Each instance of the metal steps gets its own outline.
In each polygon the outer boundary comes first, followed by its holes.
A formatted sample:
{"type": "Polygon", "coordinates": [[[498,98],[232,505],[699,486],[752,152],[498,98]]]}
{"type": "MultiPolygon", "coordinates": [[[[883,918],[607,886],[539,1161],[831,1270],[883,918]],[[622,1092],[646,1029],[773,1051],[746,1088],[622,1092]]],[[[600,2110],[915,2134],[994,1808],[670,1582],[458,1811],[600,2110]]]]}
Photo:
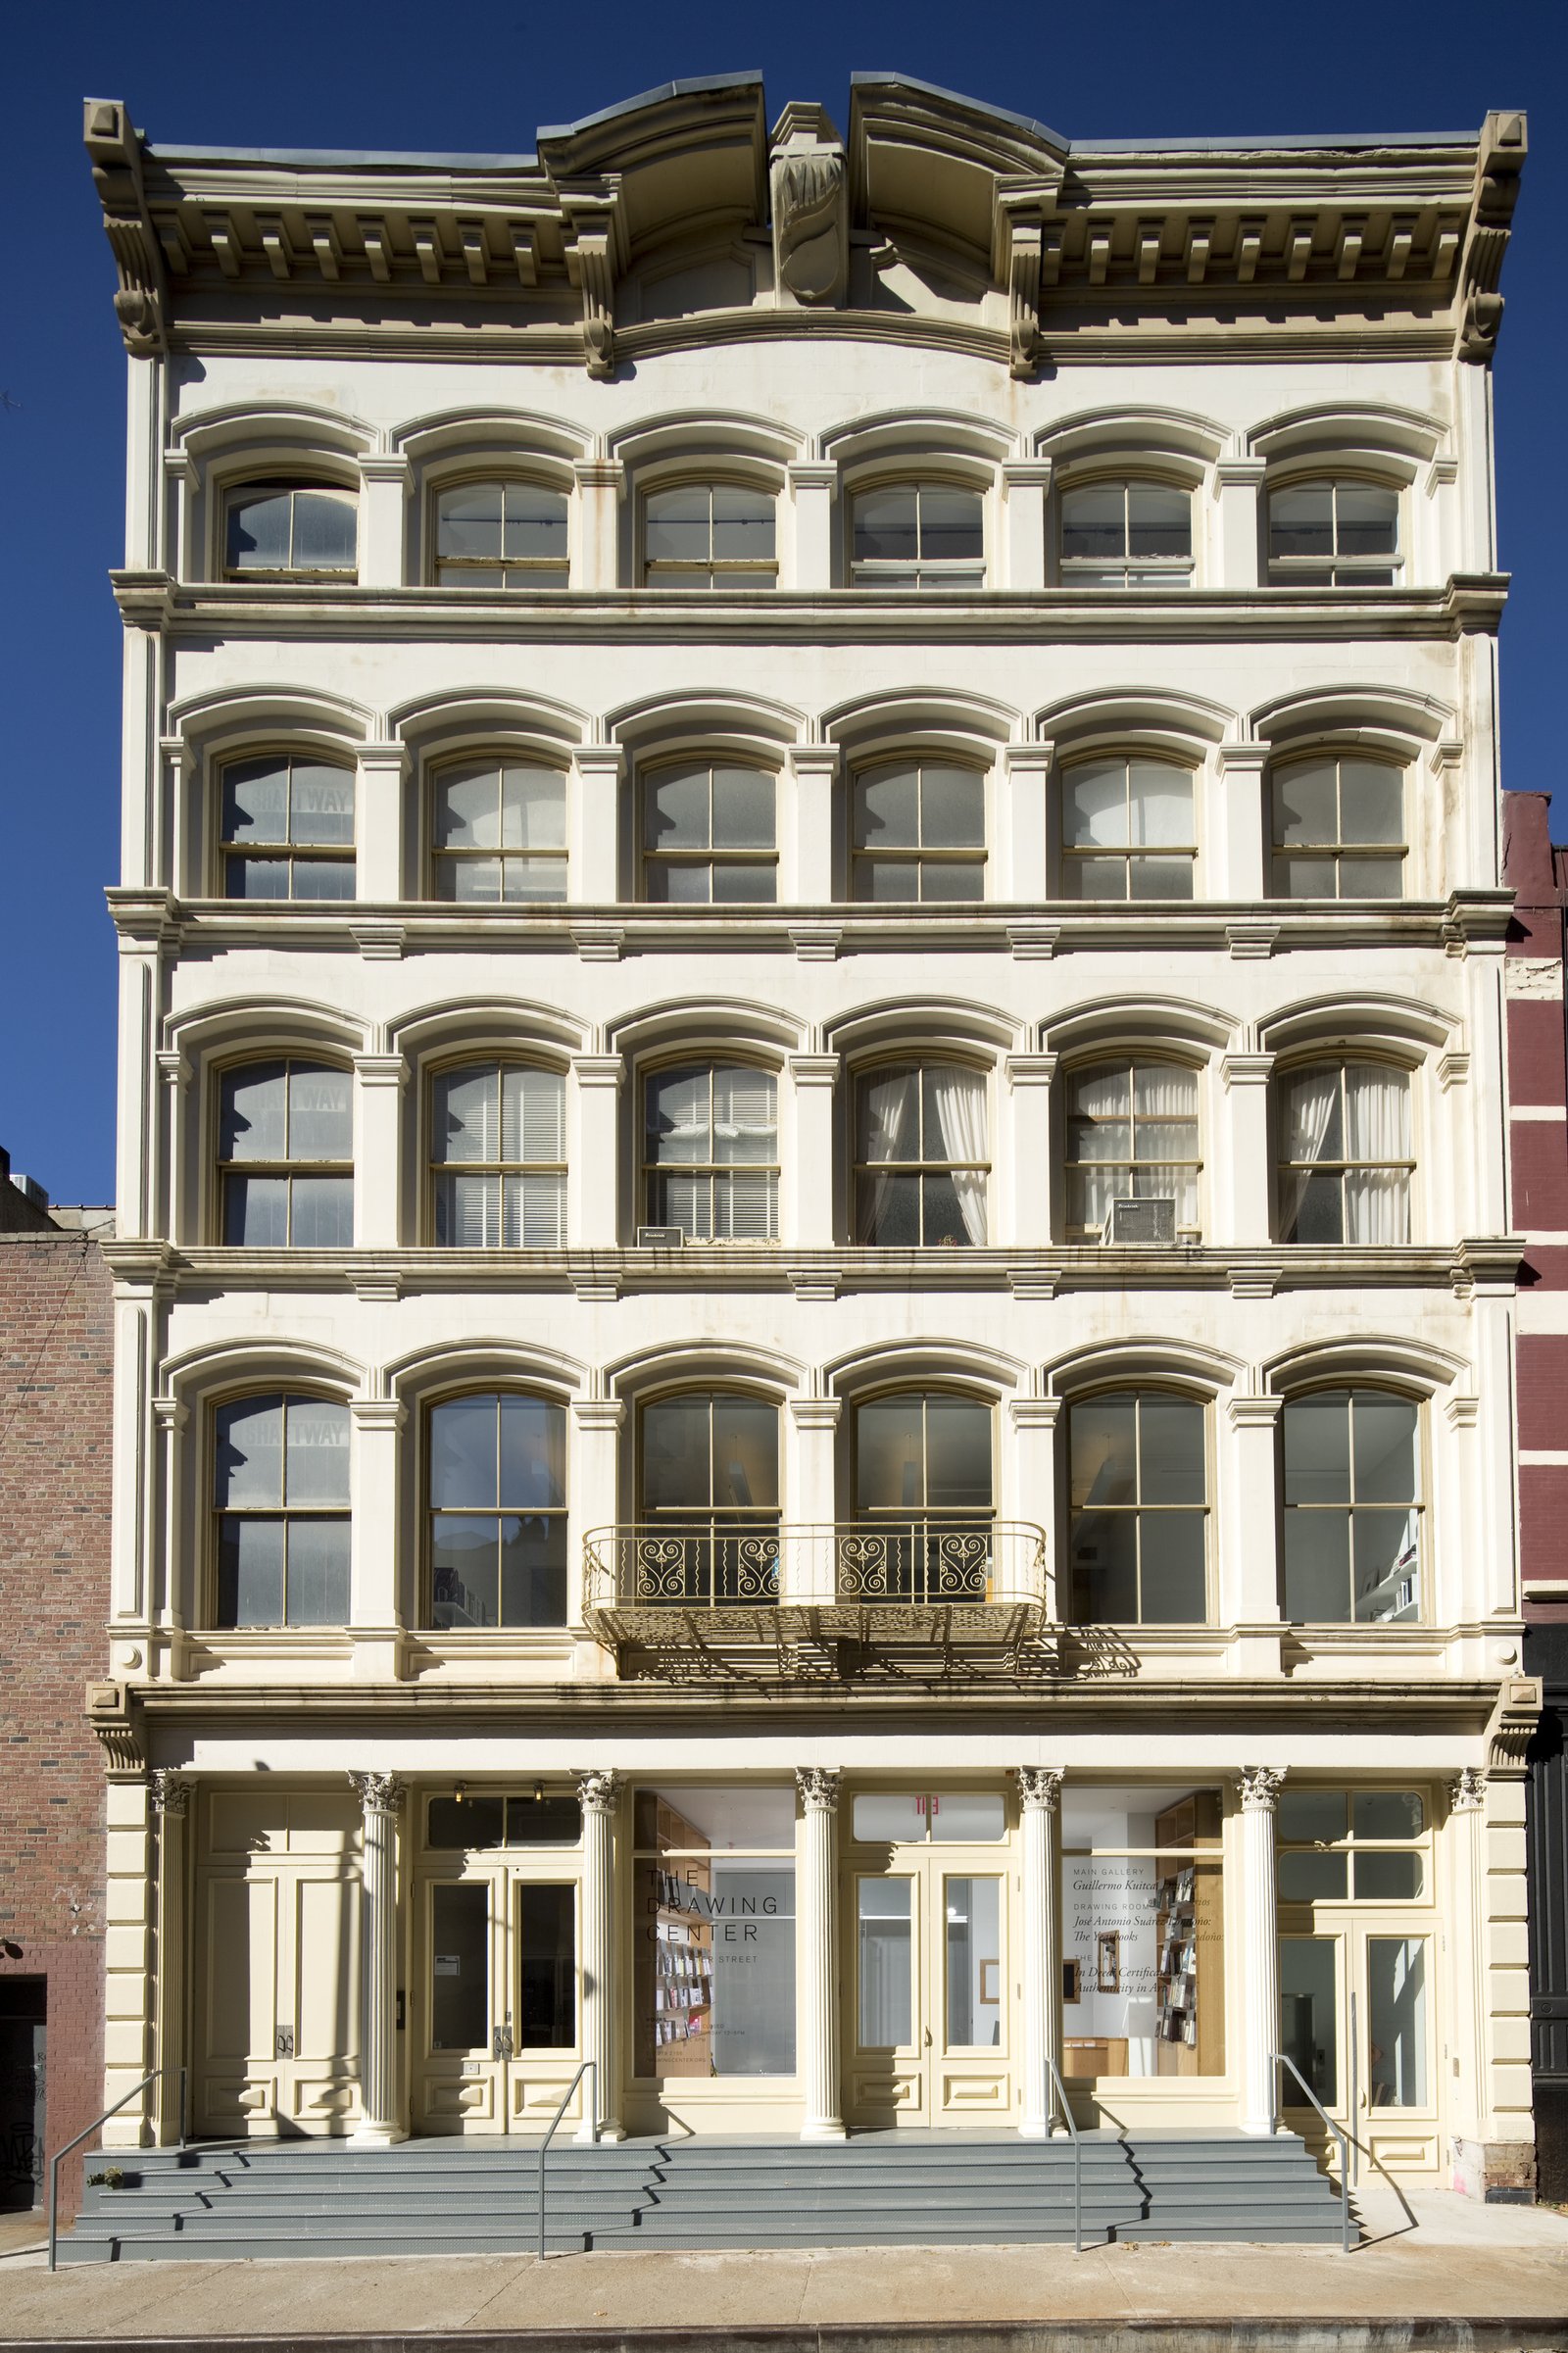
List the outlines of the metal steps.
{"type": "MultiPolygon", "coordinates": [[[[641,2140],[593,2148],[562,2143],[550,2150],[547,2246],[556,2251],[1072,2242],[1074,2159],[1066,2140],[1039,2144],[1001,2134],[884,2133],[822,2144],[743,2139],[641,2140]]],[[[127,2153],[87,2163],[88,2174],[119,2165],[122,2186],[88,2183],[78,2223],[60,2247],[65,2262],[531,2252],[537,2242],[537,2143],[413,2142],[375,2152],[305,2140],[127,2153]]],[[[1083,2138],[1083,2231],[1086,2245],[1113,2239],[1337,2242],[1339,2200],[1297,2136],[1146,2134],[1134,2144],[1109,2133],[1083,2138]]]]}

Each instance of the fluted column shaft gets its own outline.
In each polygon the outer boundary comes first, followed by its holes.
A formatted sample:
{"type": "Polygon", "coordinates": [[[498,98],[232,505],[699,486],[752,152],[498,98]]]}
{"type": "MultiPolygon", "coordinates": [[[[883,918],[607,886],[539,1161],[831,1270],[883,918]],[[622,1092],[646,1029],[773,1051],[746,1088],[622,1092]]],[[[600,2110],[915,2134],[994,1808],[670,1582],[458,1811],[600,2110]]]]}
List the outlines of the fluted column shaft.
{"type": "Polygon", "coordinates": [[[583,1819],[584,1869],[582,1887],[581,2026],[580,2046],[583,2058],[595,2062],[595,2076],[584,2079],[582,2120],[575,2136],[578,2141],[593,2141],[597,2107],[598,2138],[619,2141],[625,2134],[619,2115],[618,2026],[615,1999],[614,1890],[614,1823],[622,1782],[619,1773],[602,1770],[583,1773],[577,1780],[583,1819]]]}
{"type": "Polygon", "coordinates": [[[397,1828],[405,1785],[394,1775],[357,1772],[350,1776],[363,1807],[362,1906],[361,2120],[352,2138],[359,2142],[384,2145],[407,2138],[398,2081],[396,2024],[397,1967],[397,1828]]]}
{"type": "Polygon", "coordinates": [[[1242,2130],[1250,2133],[1271,2135],[1277,2128],[1277,2070],[1272,2055],[1278,2045],[1280,2011],[1275,1837],[1276,1804],[1285,1772],[1256,1766],[1242,1772],[1243,1838],[1242,1850],[1244,1941],[1243,1964],[1244,2023],[1242,2130]]]}
{"type": "Polygon", "coordinates": [[[177,2138],[180,2129],[180,2068],[187,2063],[184,2030],[185,2004],[185,1826],[193,1785],[168,1768],[156,1768],[151,1775],[151,1802],[157,1829],[157,1862],[155,2055],[161,2074],[154,2092],[155,2145],[166,2145],[177,2138]]]}
{"type": "Polygon", "coordinates": [[[804,1848],[798,1903],[798,1951],[801,1976],[799,2014],[802,2043],[797,2066],[804,2098],[803,2140],[840,2139],[846,2136],[842,2114],[836,1827],[841,1789],[841,1772],[832,1768],[801,1768],[795,1774],[804,1808],[804,1848]]]}
{"type": "Polygon", "coordinates": [[[1020,1975],[1022,2013],[1022,2137],[1049,2138],[1053,2128],[1054,2089],[1048,2061],[1060,2067],[1061,1938],[1059,1889],[1059,1795],[1062,1774],[1047,1767],[1017,1768],[1021,1806],[1022,1879],[1022,1951],[1020,1975]]]}

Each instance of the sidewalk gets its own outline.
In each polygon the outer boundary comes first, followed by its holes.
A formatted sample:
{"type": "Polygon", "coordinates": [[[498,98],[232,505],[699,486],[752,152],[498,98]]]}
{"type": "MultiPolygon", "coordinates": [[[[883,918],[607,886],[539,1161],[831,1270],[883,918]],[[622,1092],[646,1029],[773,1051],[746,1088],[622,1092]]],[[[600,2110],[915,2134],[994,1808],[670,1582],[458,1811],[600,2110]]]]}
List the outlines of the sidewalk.
{"type": "Polygon", "coordinates": [[[589,2352],[634,2341],[638,2329],[668,2331],[659,2353],[689,2345],[729,2353],[740,2330],[761,2330],[751,2342],[786,2353],[810,2346],[887,2344],[894,2324],[908,2331],[901,2345],[956,2353],[966,2345],[1044,2353],[1072,2341],[1094,2353],[1160,2343],[1199,2353],[1211,2338],[1201,2322],[1273,2322],[1222,2339],[1257,2347],[1305,2341],[1315,2345],[1487,2345],[1568,2350],[1568,2220],[1539,2209],[1484,2207],[1443,2191],[1409,2192],[1408,2210],[1378,2184],[1359,2199],[1368,2241],[1347,2259],[1337,2249],[1232,2244],[1117,2245],[1086,2251],[1022,2247],[581,2255],[551,2258],[472,2257],[91,2266],[47,2275],[37,2254],[0,2252],[0,2345],[147,2343],[309,2345],[324,2337],[374,2338],[381,2353],[421,2337],[491,2338],[564,2329],[557,2343],[589,2352]],[[1465,2328],[1473,2322],[1528,2324],[1512,2333],[1465,2328]]]}

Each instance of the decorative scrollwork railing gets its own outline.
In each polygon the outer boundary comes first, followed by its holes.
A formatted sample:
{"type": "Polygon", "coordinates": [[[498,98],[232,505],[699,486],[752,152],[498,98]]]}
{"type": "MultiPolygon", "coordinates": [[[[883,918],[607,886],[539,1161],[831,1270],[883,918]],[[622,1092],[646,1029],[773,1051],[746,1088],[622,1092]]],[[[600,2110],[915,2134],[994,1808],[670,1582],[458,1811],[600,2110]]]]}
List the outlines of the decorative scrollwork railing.
{"type": "Polygon", "coordinates": [[[774,1605],[892,1607],[1049,1605],[1044,1531],[1031,1523],[912,1518],[835,1525],[640,1524],[599,1528],[584,1538],[589,1607],[620,1611],[756,1609],[774,1605]]]}

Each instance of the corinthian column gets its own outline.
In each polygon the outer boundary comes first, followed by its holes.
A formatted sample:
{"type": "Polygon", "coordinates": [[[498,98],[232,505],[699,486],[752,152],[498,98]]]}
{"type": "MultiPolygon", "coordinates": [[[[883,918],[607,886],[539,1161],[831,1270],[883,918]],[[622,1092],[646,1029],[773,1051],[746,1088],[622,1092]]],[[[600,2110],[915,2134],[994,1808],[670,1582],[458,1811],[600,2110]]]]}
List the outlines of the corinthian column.
{"type": "Polygon", "coordinates": [[[798,2065],[804,2094],[803,2140],[840,2139],[847,2137],[841,2112],[838,1927],[836,1864],[836,1824],[842,1778],[838,1768],[797,1768],[796,1781],[805,1811],[804,1858],[798,1900],[798,1950],[801,1980],[800,2019],[803,2043],[798,2065]]]}
{"type": "Polygon", "coordinates": [[[1048,2061],[1060,2066],[1061,1941],[1059,1896],[1059,1796],[1062,1775],[1058,1769],[1031,1766],[1015,1770],[1021,1803],[1022,1876],[1022,2105],[1021,2137],[1048,2139],[1053,2130],[1054,2090],[1048,2061]]]}
{"type": "Polygon", "coordinates": [[[155,1768],[150,1777],[152,1806],[157,1829],[156,2000],[156,2056],[162,2074],[154,2091],[155,2145],[168,2145],[188,2128],[188,2099],[182,2108],[180,2075],[187,2058],[184,2034],[186,1923],[185,1918],[185,1825],[193,1785],[170,1768],[155,1768]]]}
{"type": "Polygon", "coordinates": [[[1275,1827],[1277,1796],[1285,1778],[1284,1771],[1260,1766],[1242,1770],[1243,1838],[1242,1858],[1244,1941],[1243,1962],[1244,2026],[1242,2129],[1249,2133],[1271,2134],[1276,2129],[1276,2069],[1272,2055],[1277,2047],[1280,2022],[1275,1827]]]}
{"type": "Polygon", "coordinates": [[[614,1821],[622,1780],[613,1770],[596,1770],[578,1775],[577,1786],[583,1814],[584,1869],[582,1891],[581,2029],[580,2047],[584,2059],[596,2063],[575,2139],[589,2143],[597,2137],[617,2142],[625,2136],[618,2115],[619,2087],[618,2072],[619,2025],[615,2001],[614,1934],[614,1821]]]}
{"type": "Polygon", "coordinates": [[[362,1866],[363,1898],[362,1921],[361,2119],[352,2138],[359,2144],[387,2145],[407,2138],[398,2084],[396,2027],[397,1936],[396,1827],[406,1786],[397,1776],[378,1773],[352,1773],[349,1777],[362,1801],[364,1829],[362,1866]]]}

